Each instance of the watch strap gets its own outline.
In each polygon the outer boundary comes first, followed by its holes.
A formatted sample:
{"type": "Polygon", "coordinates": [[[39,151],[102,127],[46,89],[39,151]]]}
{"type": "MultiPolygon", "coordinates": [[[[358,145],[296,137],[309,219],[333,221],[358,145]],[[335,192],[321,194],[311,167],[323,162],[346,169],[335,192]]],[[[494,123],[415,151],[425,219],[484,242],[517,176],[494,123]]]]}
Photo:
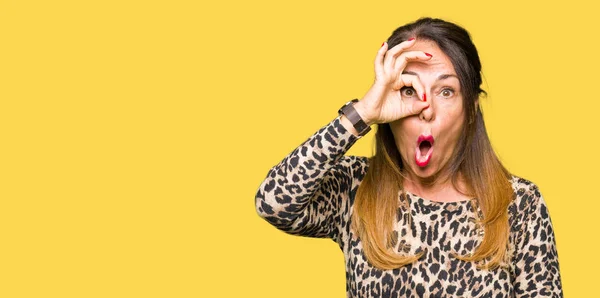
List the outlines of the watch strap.
{"type": "Polygon", "coordinates": [[[338,114],[342,114],[345,115],[359,133],[359,136],[363,136],[368,133],[371,129],[371,127],[365,123],[358,113],[354,107],[354,103],[358,102],[358,99],[353,99],[345,104],[339,109],[338,114]]]}

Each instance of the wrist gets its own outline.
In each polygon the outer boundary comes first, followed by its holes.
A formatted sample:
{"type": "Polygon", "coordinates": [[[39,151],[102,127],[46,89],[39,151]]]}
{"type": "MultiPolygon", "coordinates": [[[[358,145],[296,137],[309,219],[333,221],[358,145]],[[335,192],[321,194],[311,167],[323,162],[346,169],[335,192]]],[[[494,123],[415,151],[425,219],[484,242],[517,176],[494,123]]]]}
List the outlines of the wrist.
{"type": "MultiPolygon", "coordinates": [[[[371,129],[370,125],[365,122],[361,115],[356,109],[356,104],[360,102],[359,100],[355,98],[350,101],[346,102],[338,111],[338,113],[343,115],[342,119],[342,123],[348,124],[347,119],[349,122],[358,133],[359,136],[363,136],[368,133],[371,129]]],[[[364,111],[362,104],[358,106],[364,111]]],[[[353,132],[355,130],[349,130],[353,132]]]]}
{"type": "Polygon", "coordinates": [[[375,123],[373,121],[370,117],[369,117],[364,106],[363,100],[362,99],[360,100],[354,104],[354,107],[356,111],[364,122],[369,126],[370,126],[375,123]]]}

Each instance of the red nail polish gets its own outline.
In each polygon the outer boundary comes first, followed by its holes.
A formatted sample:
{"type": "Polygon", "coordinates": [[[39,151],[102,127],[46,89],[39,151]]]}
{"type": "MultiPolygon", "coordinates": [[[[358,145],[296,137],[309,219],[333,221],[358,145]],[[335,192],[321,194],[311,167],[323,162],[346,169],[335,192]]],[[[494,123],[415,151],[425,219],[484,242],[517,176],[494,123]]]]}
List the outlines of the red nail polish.
{"type": "Polygon", "coordinates": [[[385,43],[384,41],[381,46],[382,48],[385,43]]]}
{"type": "Polygon", "coordinates": [[[411,41],[416,39],[413,37],[411,38],[409,38],[408,41],[411,41]]]}
{"type": "Polygon", "coordinates": [[[423,101],[426,102],[426,93],[424,93],[423,96],[423,101]]]}
{"type": "Polygon", "coordinates": [[[425,53],[428,57],[432,57],[432,55],[428,53],[425,52],[425,53]]]}

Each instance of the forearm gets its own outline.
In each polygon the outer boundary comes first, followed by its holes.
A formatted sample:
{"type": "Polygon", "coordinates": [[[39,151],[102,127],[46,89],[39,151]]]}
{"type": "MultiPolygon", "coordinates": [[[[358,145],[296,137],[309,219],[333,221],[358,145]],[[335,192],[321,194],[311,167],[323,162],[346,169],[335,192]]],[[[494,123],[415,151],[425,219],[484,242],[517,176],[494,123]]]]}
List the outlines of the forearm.
{"type": "Polygon", "coordinates": [[[311,236],[328,232],[325,223],[335,211],[337,205],[323,194],[331,191],[332,185],[339,183],[340,175],[344,175],[345,166],[340,164],[345,153],[359,138],[346,129],[337,117],[329,123],[321,128],[270,170],[258,189],[255,200],[257,213],[273,225],[284,231],[298,234],[304,228],[299,226],[299,222],[312,227],[311,236]],[[324,179],[330,180],[324,185],[324,179]]]}

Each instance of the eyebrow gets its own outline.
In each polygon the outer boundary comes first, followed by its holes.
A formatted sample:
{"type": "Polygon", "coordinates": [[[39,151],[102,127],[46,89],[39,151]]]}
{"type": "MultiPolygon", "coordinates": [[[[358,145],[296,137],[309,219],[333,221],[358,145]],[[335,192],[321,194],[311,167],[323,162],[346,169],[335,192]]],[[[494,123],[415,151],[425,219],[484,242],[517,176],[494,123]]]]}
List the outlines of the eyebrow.
{"type": "MultiPolygon", "coordinates": [[[[454,77],[458,79],[459,78],[455,75],[453,74],[442,74],[436,79],[439,80],[444,80],[450,78],[450,77],[454,77]]],[[[410,71],[404,71],[403,74],[407,74],[414,75],[418,77],[419,77],[417,73],[410,71]]]]}

